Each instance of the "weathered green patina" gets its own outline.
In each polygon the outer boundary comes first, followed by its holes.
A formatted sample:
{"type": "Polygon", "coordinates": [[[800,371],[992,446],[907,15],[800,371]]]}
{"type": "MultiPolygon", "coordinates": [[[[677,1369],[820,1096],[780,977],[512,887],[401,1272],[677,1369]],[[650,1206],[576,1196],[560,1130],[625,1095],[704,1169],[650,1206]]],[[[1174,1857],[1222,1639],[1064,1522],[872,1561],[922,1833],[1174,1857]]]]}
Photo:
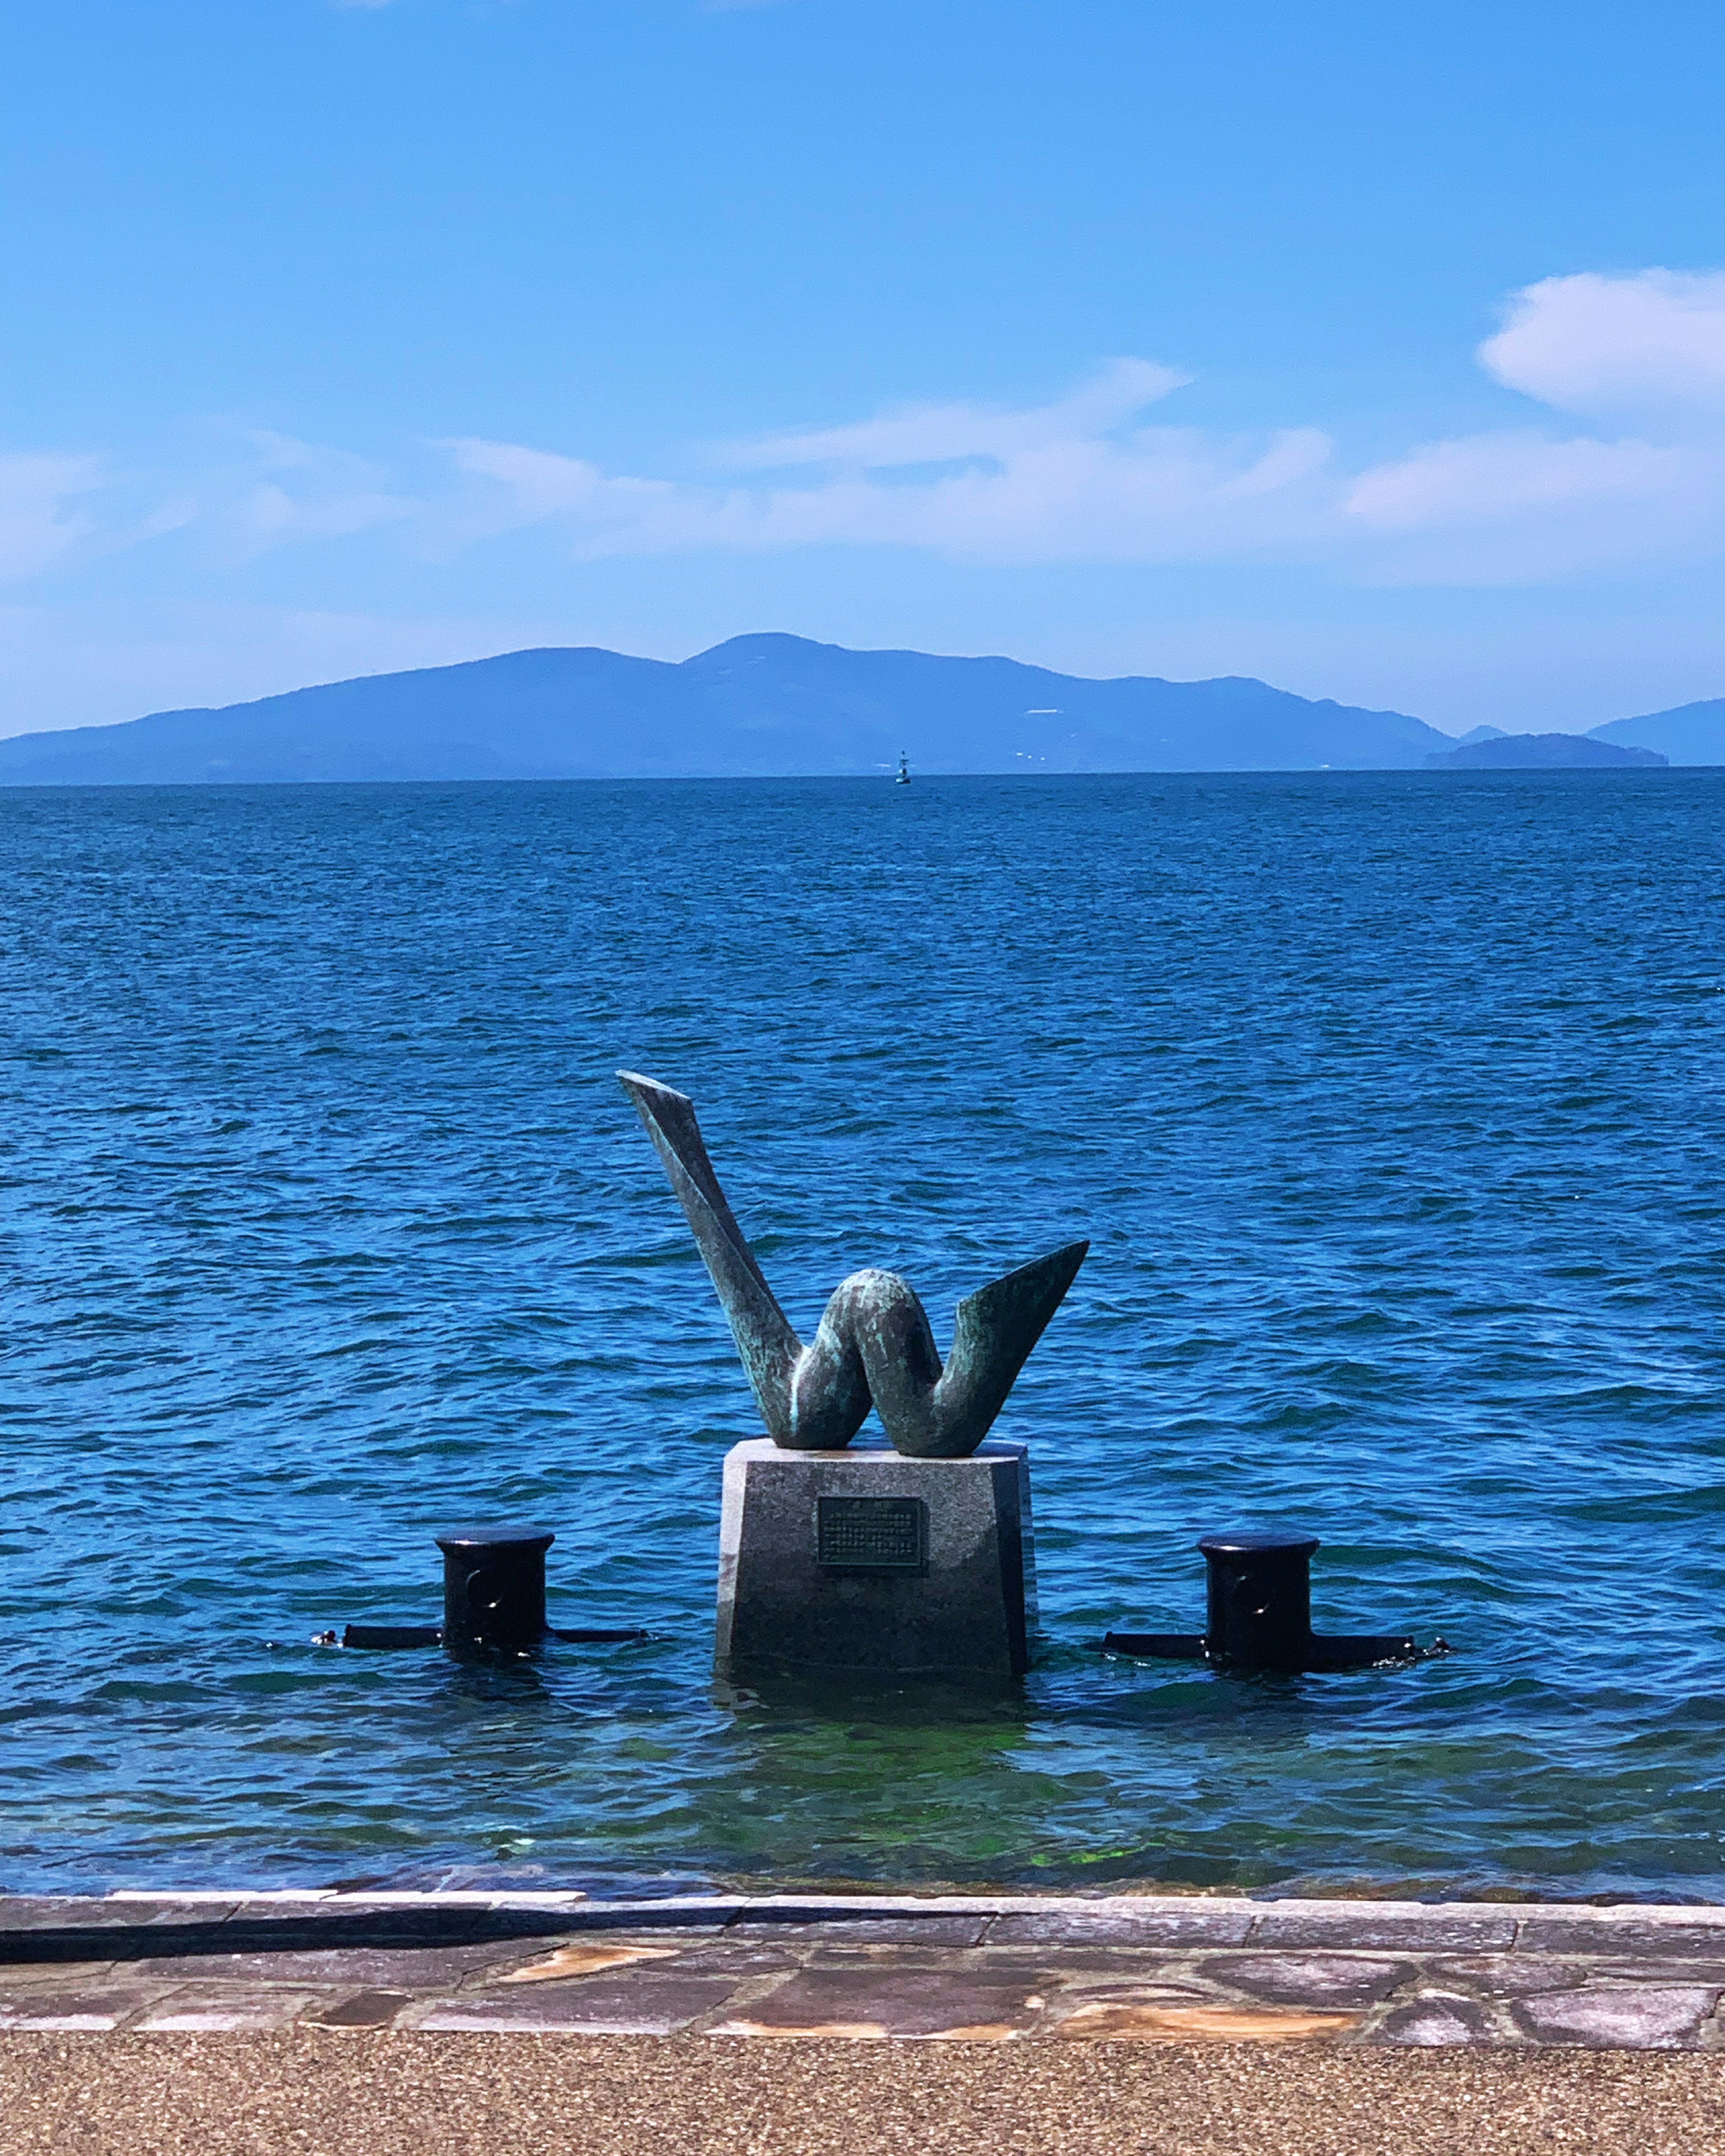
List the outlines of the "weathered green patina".
{"type": "Polygon", "coordinates": [[[869,1268],[849,1276],[831,1296],[813,1342],[805,1347],[781,1309],[726,1200],[706,1148],[690,1097],[637,1073],[617,1074],[635,1104],[685,1211],[726,1313],[768,1435],[781,1448],[804,1450],[838,1450],[850,1444],[873,1406],[896,1450],[914,1458],[963,1458],[973,1453],[998,1415],[1023,1365],[1067,1291],[1088,1250],[1088,1241],[1073,1242],[991,1283],[957,1306],[952,1352],[943,1368],[922,1303],[907,1281],[891,1272],[869,1268]]]}

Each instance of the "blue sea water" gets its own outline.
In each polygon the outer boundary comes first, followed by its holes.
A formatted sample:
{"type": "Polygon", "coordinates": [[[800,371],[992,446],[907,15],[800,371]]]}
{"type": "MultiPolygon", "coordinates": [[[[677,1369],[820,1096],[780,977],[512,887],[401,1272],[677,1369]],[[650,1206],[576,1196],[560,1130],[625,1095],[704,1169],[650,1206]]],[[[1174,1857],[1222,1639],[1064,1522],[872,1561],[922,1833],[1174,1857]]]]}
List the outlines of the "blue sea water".
{"type": "Polygon", "coordinates": [[[505,1879],[620,1890],[644,1880],[874,1881],[1725,1896],[1725,773],[1662,772],[823,782],[15,791],[0,795],[5,1320],[0,1346],[0,1887],[505,1879]],[[691,1091],[742,1223],[804,1330],[845,1272],[875,1262],[907,1272],[942,1331],[963,1293],[1076,1235],[1095,1248],[998,1426],[1032,1445],[1043,1635],[1021,1697],[761,1695],[714,1684],[710,1638],[721,1455],[757,1427],[726,1331],[658,1164],[612,1070],[627,1064],[691,1091]],[[1321,1536],[1314,1599],[1321,1627],[1442,1633],[1455,1653],[1403,1670],[1285,1681],[1102,1660],[1086,1647],[1111,1622],[1198,1629],[1204,1529],[1291,1519],[1321,1536]],[[341,1622],[435,1617],[439,1524],[475,1512],[543,1519],[558,1622],[649,1625],[658,1639],[494,1668],[312,1645],[341,1622]]]}

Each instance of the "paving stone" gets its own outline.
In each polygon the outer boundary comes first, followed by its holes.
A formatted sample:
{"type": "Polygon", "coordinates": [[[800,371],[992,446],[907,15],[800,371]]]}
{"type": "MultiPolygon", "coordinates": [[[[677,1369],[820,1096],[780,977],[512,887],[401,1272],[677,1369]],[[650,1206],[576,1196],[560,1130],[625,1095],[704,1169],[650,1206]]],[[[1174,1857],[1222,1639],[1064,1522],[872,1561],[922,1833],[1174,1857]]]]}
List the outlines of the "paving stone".
{"type": "Polygon", "coordinates": [[[1615,1958],[1633,1958],[1659,1961],[1690,1958],[1720,1958],[1725,1953],[1725,1924],[1674,1918],[1651,1918],[1646,1912],[1620,1917],[1601,1912],[1587,1916],[1540,1913],[1522,1917],[1516,1941],[1517,1951],[1615,1958]]]}
{"type": "Polygon", "coordinates": [[[596,1937],[556,1948],[549,1953],[496,1976],[492,1981],[500,1985],[526,1984],[588,1976],[606,1969],[625,1967],[635,1964],[679,1958],[680,1948],[674,1943],[596,1937]]]}
{"type": "Polygon", "coordinates": [[[390,2025],[413,2001],[408,1994],[377,1989],[364,1989],[332,2001],[326,1999],[301,2017],[304,2023],[320,2027],[372,2029],[390,2025]]]}
{"type": "Polygon", "coordinates": [[[1363,2019],[1361,2012],[1319,2011],[1268,2006],[1245,2007],[1222,2000],[1118,1999],[1085,2002],[1058,2021],[1048,2033],[1060,2041],[1132,2041],[1168,2043],[1278,2043],[1337,2038],[1353,2031],[1363,2019]]]}
{"type": "Polygon", "coordinates": [[[840,1943],[849,1945],[973,1948],[979,1944],[992,1920],[987,1915],[906,1917],[870,1917],[792,1923],[753,1920],[741,1921],[727,1928],[727,1937],[773,1943],[805,1944],[840,1943]]]}
{"type": "Polygon", "coordinates": [[[670,2035],[723,2006],[738,1988],[728,1977],[686,1977],[670,1971],[644,1969],[624,1977],[598,1976],[578,1983],[547,1983],[469,1993],[434,2002],[428,2011],[410,2010],[405,2018],[409,2025],[427,2030],[560,2031],[588,2034],[670,2035]]]}
{"type": "Polygon", "coordinates": [[[1686,1986],[1611,1986],[1599,1984],[1565,1993],[1550,1994],[1519,2001],[1513,2010],[1520,2025],[1537,2042],[1616,2049],[1694,2049],[1699,2042],[1699,2022],[1713,2010],[1718,1996],[1717,1989],[1686,1986]]]}
{"type": "Polygon", "coordinates": [[[1199,2004],[1233,2006],[1240,2002],[1189,1975],[1168,1975],[1147,1980],[1139,1978],[1126,1983],[1074,1976],[1064,1963],[1045,1965],[1036,1989],[1061,2012],[1076,2001],[1120,2003],[1199,2004]]]}
{"type": "MultiPolygon", "coordinates": [[[[1496,1997],[1512,1998],[1574,1989],[1588,1980],[1589,1964],[1559,1958],[1514,1953],[1478,1956],[1436,1957],[1425,1965],[1427,1975],[1441,1982],[1461,1981],[1471,1989],[1496,1997]]],[[[1662,1966],[1653,1972],[1656,1975],[1666,1975],[1669,1971],[1662,1966]]]]}
{"type": "Polygon", "coordinates": [[[1190,1987],[1192,1958],[1190,1950],[1160,1950],[1135,1948],[1049,1948],[1038,1950],[1029,1948],[983,1948],[966,1952],[957,1964],[978,1979],[999,1983],[1023,1982],[1029,1989],[1043,1989],[1056,1983],[1156,1984],[1166,1983],[1190,1987]]]}
{"type": "MultiPolygon", "coordinates": [[[[106,1897],[0,1897],[0,1941],[7,1933],[66,1930],[122,1929],[184,1921],[190,1912],[185,1902],[176,1898],[118,1901],[106,1897]]],[[[217,1905],[195,1905],[198,1921],[218,1922],[235,1905],[235,1897],[227,1896],[217,1905]]]]}
{"type": "Polygon", "coordinates": [[[1251,1946],[1367,1950],[1384,1949],[1406,1953],[1480,1951],[1497,1948],[1509,1949],[1516,1937],[1516,1912],[1400,1904],[1312,1902],[1270,1904],[1256,1918],[1250,1933],[1251,1946]]]}
{"type": "Polygon", "coordinates": [[[1725,1990],[1725,1923],[1711,1911],[1574,1908],[1120,1898],[1011,1907],[993,1914],[977,1899],[834,1903],[819,1897],[593,1905],[522,1897],[501,1909],[490,1897],[283,1897],[264,1902],[218,1895],[204,1897],[0,1897],[0,2030],[266,2030],[294,2020],[330,2030],[406,2027],[660,2035],[702,2026],[711,2034],[1245,2044],[1350,2041],[1373,2046],[1560,2046],[1692,2051],[1715,2041],[1710,2016],[1725,1990]]]}
{"type": "MultiPolygon", "coordinates": [[[[1725,1986],[1725,1958],[1713,1961],[1676,1957],[1669,1958],[1590,1961],[1586,1965],[1586,1974],[1593,1978],[1725,1986]]],[[[1575,1964],[1558,1964],[1579,1974],[1575,1964]]]]}
{"type": "Polygon", "coordinates": [[[1415,1976],[1415,1965],[1411,1962],[1340,1954],[1262,1954],[1245,1953],[1207,1956],[1195,1964],[1196,1973],[1204,1979],[1269,2002],[1291,2006],[1361,2008],[1377,2003],[1415,1976]]]}
{"type": "Polygon", "coordinates": [[[1394,2008],[1362,2038],[1364,2043],[1427,2048],[1495,2045],[1502,2042],[1486,2007],[1475,2000],[1456,1994],[1430,1993],[1394,2008]]]}
{"type": "Polygon", "coordinates": [[[0,1995],[11,1996],[47,1986],[64,1990],[69,1985],[91,1984],[115,1976],[123,1968],[130,1974],[133,1965],[110,1960],[94,1960],[85,1962],[33,1962],[0,1965],[0,1995]]]}
{"type": "Polygon", "coordinates": [[[1001,2040],[1023,2032],[1045,2003],[1042,1994],[1027,1992],[1022,1984],[981,1982],[963,1974],[895,1968],[822,1969],[798,1971],[763,1999],[754,2002],[706,2032],[715,2035],[939,2037],[1001,2040]]]}
{"type": "MultiPolygon", "coordinates": [[[[793,1943],[756,1943],[737,1940],[727,1934],[714,1939],[676,1940],[671,1955],[680,1973],[729,1976],[732,1981],[787,1974],[803,1965],[807,1956],[798,1953],[793,1943]]],[[[843,1948],[827,1950],[843,1958],[843,1948]]],[[[869,1958],[869,1950],[865,1949],[856,1958],[869,1958]]]]}
{"type": "Polygon", "coordinates": [[[162,1996],[164,1986],[132,1988],[114,1987],[76,1988],[63,1990],[34,1990],[10,1995],[0,2003],[0,2030],[90,2031],[112,2030],[162,1996]]]}
{"type": "Polygon", "coordinates": [[[397,1948],[302,1948],[150,1957],[131,1964],[140,1974],[198,1983],[295,1981],[314,1984],[397,1987],[423,1990],[453,1989],[467,1979],[491,1970],[506,1971],[540,1954],[539,1944],[506,1941],[397,1948]]]}
{"type": "Polygon", "coordinates": [[[140,2030],[162,2033],[280,2029],[289,2026],[304,2013],[322,2003],[320,1994],[311,1991],[234,1984],[208,1987],[181,1987],[150,2005],[136,2025],[140,2030]]]}
{"type": "Polygon", "coordinates": [[[560,1912],[588,1905],[589,1897],[581,1890],[548,1890],[544,1892],[501,1891],[480,1888],[439,1888],[412,1890],[356,1890],[309,1897],[319,1906],[334,1910],[434,1907],[440,1909],[465,1908],[482,1912],[515,1909],[541,1912],[560,1912]]]}
{"type": "Polygon", "coordinates": [[[1111,1944],[1165,1948],[1178,1945],[1244,1945],[1250,1931],[1254,1917],[1250,1904],[1219,1907],[1196,1902],[1189,1909],[1109,1910],[1090,1912],[1014,1913],[994,1918],[984,1935],[988,1947],[1022,1944],[1083,1946],[1111,1944]]]}
{"type": "Polygon", "coordinates": [[[772,1950],[783,1953],[788,1967],[861,1974],[892,1970],[944,1975],[1011,1985],[1032,1971],[1038,1981],[1049,1956],[1014,1958],[1005,1967],[981,1966],[976,1949],[852,1945],[838,1942],[815,1946],[799,1956],[789,1948],[772,1950]]]}

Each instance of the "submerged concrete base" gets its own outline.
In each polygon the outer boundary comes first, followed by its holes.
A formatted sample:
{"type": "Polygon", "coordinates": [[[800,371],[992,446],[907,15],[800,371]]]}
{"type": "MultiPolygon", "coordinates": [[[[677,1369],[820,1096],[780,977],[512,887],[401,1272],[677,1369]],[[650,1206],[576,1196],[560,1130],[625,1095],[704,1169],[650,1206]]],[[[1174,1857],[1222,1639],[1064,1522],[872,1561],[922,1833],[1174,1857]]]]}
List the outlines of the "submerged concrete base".
{"type": "Polygon", "coordinates": [[[725,1460],[716,1664],[722,1674],[762,1671],[1013,1678],[1028,1666],[1027,1626],[1034,1619],[1028,1461],[1024,1445],[989,1440],[969,1459],[910,1459],[885,1447],[815,1453],[784,1450],[765,1439],[737,1444],[725,1460]]]}

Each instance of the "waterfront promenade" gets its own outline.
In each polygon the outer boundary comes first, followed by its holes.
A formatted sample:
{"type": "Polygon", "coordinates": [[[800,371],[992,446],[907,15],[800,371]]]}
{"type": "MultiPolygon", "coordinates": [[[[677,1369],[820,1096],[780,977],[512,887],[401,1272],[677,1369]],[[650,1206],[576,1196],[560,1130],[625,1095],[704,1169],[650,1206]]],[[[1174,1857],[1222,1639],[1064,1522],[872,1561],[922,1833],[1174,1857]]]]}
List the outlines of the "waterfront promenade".
{"type": "Polygon", "coordinates": [[[0,2102],[12,2153],[65,2149],[464,2151],[511,2140],[547,2149],[852,2150],[894,2141],[944,2149],[1347,2152],[1563,2148],[1704,2150],[1725,2145],[1725,1907],[1286,1901],[1202,1897],[706,1896],[600,1904],[573,1894],[335,1894],[0,1898],[0,2102]]]}

